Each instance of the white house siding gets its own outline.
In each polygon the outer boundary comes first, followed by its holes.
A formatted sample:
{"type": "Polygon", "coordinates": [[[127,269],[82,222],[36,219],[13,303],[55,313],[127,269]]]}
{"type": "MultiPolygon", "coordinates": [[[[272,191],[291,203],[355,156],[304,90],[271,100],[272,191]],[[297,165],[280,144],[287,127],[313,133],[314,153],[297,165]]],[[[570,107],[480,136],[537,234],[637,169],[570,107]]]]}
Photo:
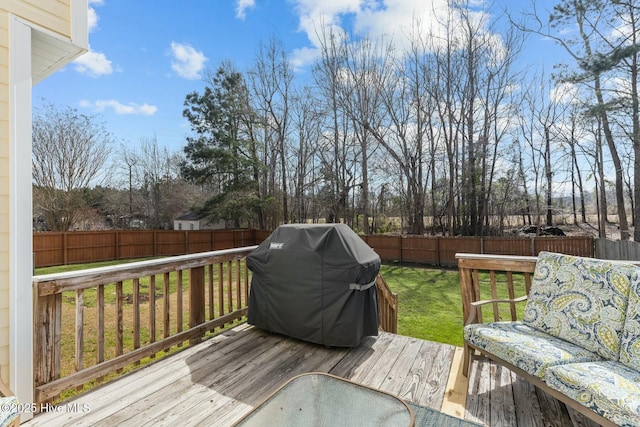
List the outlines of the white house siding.
{"type": "MultiPolygon", "coordinates": [[[[78,3],[73,8],[71,3],[79,0],[1,0],[0,5],[0,373],[5,382],[12,383],[10,361],[10,326],[11,313],[9,288],[15,273],[10,270],[12,268],[10,251],[12,243],[16,241],[16,236],[12,236],[11,199],[11,186],[10,165],[14,162],[10,139],[13,131],[10,127],[11,123],[10,108],[10,57],[17,52],[10,52],[11,24],[15,17],[25,23],[55,34],[63,40],[72,40],[72,14],[80,3],[84,9],[86,19],[86,2],[78,3]]],[[[21,258],[25,254],[18,254],[21,258]]],[[[80,48],[85,48],[84,43],[80,48]]]]}
{"type": "Polygon", "coordinates": [[[8,69],[9,55],[8,14],[6,10],[0,10],[0,374],[5,381],[9,381],[9,285],[10,281],[9,262],[10,257],[9,250],[9,225],[9,187],[10,183],[9,170],[9,110],[8,106],[9,98],[9,74],[8,69]]]}
{"type": "Polygon", "coordinates": [[[1,7],[15,15],[25,20],[36,24],[39,26],[59,34],[64,37],[71,38],[71,0],[3,0],[1,7]]]}

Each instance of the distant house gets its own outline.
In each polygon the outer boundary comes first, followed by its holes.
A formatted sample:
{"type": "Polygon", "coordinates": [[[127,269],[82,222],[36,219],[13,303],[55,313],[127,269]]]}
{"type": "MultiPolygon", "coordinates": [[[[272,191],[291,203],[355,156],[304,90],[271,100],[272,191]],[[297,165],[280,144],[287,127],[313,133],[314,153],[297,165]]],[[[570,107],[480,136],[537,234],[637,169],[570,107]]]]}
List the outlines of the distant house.
{"type": "Polygon", "coordinates": [[[226,229],[226,223],[224,220],[214,221],[213,222],[205,215],[190,212],[174,219],[174,230],[196,230],[219,229],[226,229]]]}

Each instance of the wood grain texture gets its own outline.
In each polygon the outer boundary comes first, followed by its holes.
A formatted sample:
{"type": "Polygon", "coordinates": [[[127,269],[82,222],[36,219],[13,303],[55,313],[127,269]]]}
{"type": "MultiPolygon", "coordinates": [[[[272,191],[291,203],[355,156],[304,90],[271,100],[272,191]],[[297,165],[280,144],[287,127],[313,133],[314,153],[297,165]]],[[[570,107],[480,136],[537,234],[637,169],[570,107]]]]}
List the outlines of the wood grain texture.
{"type": "MultiPolygon", "coordinates": [[[[394,394],[410,402],[436,408],[444,406],[444,396],[451,387],[446,385],[460,372],[460,361],[454,363],[454,357],[460,358],[460,350],[451,346],[383,332],[378,337],[366,337],[357,348],[330,348],[267,332],[243,324],[149,365],[75,398],[69,402],[90,407],[88,412],[51,412],[39,414],[23,426],[80,426],[84,425],[109,426],[158,426],[172,425],[229,426],[260,403],[272,392],[292,377],[305,372],[325,372],[394,394]]],[[[520,427],[559,426],[576,426],[595,427],[580,420],[580,415],[570,417],[564,405],[549,396],[541,396],[533,387],[511,372],[484,358],[474,358],[471,371],[465,409],[459,415],[490,426],[506,425],[520,427]]]]}

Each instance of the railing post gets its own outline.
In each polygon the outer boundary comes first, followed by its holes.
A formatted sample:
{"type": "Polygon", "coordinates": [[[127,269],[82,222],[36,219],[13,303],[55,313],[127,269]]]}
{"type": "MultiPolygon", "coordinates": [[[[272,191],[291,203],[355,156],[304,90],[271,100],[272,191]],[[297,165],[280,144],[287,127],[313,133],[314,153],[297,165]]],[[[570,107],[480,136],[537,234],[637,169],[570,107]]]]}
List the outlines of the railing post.
{"type": "Polygon", "coordinates": [[[474,301],[473,287],[472,270],[471,268],[466,268],[461,265],[465,262],[458,259],[459,267],[460,278],[461,292],[462,301],[463,317],[463,322],[465,325],[470,314],[471,308],[471,302],[474,301]]]}
{"type": "MultiPolygon", "coordinates": [[[[36,299],[34,316],[35,320],[34,331],[34,384],[36,387],[60,378],[61,372],[61,336],[62,314],[62,294],[57,294],[42,296],[38,296],[37,283],[34,290],[36,294],[36,299]]],[[[35,397],[36,403],[43,403],[40,397],[36,392],[35,397]]]]}
{"type": "MultiPolygon", "coordinates": [[[[192,328],[200,324],[204,323],[205,319],[205,266],[200,267],[195,267],[190,269],[190,290],[189,301],[190,307],[190,327],[192,328]]],[[[200,342],[201,337],[190,340],[191,345],[200,342]]]]}

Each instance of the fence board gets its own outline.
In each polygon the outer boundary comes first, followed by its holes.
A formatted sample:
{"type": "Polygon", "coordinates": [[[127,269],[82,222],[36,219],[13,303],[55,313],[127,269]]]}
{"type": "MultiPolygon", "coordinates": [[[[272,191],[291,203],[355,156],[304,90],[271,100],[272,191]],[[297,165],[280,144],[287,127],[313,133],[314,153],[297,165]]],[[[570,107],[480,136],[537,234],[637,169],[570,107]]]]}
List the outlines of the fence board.
{"type": "Polygon", "coordinates": [[[61,265],[65,263],[64,233],[41,233],[33,234],[34,266],[54,265],[61,265]]]}
{"type": "Polygon", "coordinates": [[[593,238],[577,237],[551,237],[543,236],[535,238],[534,244],[535,253],[531,255],[536,255],[541,251],[552,251],[571,255],[592,257],[595,255],[593,238]]]}
{"type": "Polygon", "coordinates": [[[214,246],[213,250],[229,249],[234,247],[234,230],[215,230],[214,235],[213,242],[214,246]]]}
{"type": "Polygon", "coordinates": [[[401,236],[385,236],[369,235],[367,236],[363,236],[366,243],[380,256],[382,260],[389,261],[403,261],[401,236]]]}
{"type": "Polygon", "coordinates": [[[457,261],[454,255],[459,252],[472,253],[482,253],[482,247],[481,238],[475,237],[454,237],[450,238],[441,238],[440,243],[440,265],[445,266],[457,266],[457,261]]]}
{"type": "Polygon", "coordinates": [[[494,255],[516,255],[520,256],[533,255],[535,251],[533,243],[535,239],[534,237],[492,237],[483,239],[483,244],[482,253],[494,255]]]}
{"type": "Polygon", "coordinates": [[[155,255],[155,248],[154,231],[138,230],[126,230],[118,232],[118,246],[119,248],[118,257],[120,259],[150,257],[155,255]]]}
{"type": "Polygon", "coordinates": [[[440,237],[405,236],[401,239],[402,249],[402,261],[411,262],[420,262],[437,265],[440,265],[439,255],[439,247],[440,237]]]}
{"type": "Polygon", "coordinates": [[[99,233],[91,232],[82,232],[66,233],[66,240],[67,264],[112,260],[116,258],[116,248],[117,244],[115,231],[108,231],[99,233]]]}
{"type": "Polygon", "coordinates": [[[188,249],[187,238],[187,232],[175,230],[175,231],[155,231],[155,256],[170,256],[186,254],[188,249]]]}
{"type": "Polygon", "coordinates": [[[188,231],[187,233],[188,242],[187,240],[188,249],[187,253],[193,253],[204,252],[213,250],[213,232],[210,230],[199,230],[195,231],[188,231]]]}

